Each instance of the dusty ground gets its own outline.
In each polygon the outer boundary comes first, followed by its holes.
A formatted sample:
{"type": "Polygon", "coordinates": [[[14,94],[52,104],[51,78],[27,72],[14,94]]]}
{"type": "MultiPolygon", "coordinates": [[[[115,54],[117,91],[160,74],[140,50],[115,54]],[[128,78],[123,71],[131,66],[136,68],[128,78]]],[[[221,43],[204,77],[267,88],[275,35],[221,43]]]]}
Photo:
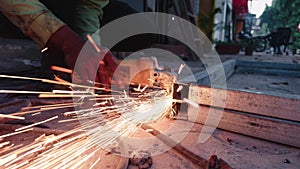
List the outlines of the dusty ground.
{"type": "MultiPolygon", "coordinates": [[[[250,169],[254,168],[261,169],[296,169],[300,168],[300,149],[233,133],[221,130],[216,130],[213,135],[207,142],[200,144],[198,140],[202,125],[196,123],[191,131],[181,142],[186,148],[203,157],[208,159],[210,155],[215,154],[227,161],[233,168],[250,169]]],[[[9,40],[0,38],[0,74],[8,74],[28,76],[43,76],[39,70],[40,60],[40,50],[33,42],[26,40],[9,40]]],[[[300,84],[299,78],[273,77],[258,75],[253,75],[235,74],[228,80],[228,85],[233,88],[240,88],[252,90],[270,91],[282,93],[295,94],[300,95],[299,83],[300,84]]],[[[198,168],[186,158],[180,155],[171,149],[167,152],[153,158],[153,164],[152,168],[198,168]]],[[[253,56],[235,55],[237,56],[226,55],[220,56],[221,60],[235,59],[291,63],[300,64],[300,56],[274,56],[261,53],[257,53],[253,56]]],[[[21,89],[35,86],[34,89],[38,90],[42,90],[41,84],[35,84],[30,82],[16,81],[11,81],[0,79],[0,85],[1,89],[21,89]]],[[[119,157],[109,154],[102,150],[99,155],[101,159],[98,165],[102,168],[115,168],[119,161],[119,157]]],[[[50,111],[45,114],[43,114],[28,118],[28,123],[45,119],[54,115],[59,115],[59,120],[66,118],[61,113],[68,110],[50,111]]],[[[21,136],[9,137],[8,140],[20,144],[28,144],[40,134],[25,134],[21,136]]],[[[70,129],[78,123],[69,123],[61,124],[56,121],[52,121],[43,125],[55,129],[70,129]]],[[[198,72],[204,69],[203,64],[199,62],[186,62],[190,67],[191,72],[198,72]]],[[[9,98],[14,98],[31,99],[26,96],[12,95],[1,94],[0,96],[1,100],[9,98]]],[[[180,62],[171,62],[167,61],[161,61],[161,65],[167,65],[175,69],[179,68],[180,62]]],[[[178,132],[186,129],[190,122],[181,119],[178,123],[180,127],[178,132]]],[[[0,130],[0,136],[10,131],[0,130]]],[[[190,71],[182,76],[188,75],[190,71]]]]}

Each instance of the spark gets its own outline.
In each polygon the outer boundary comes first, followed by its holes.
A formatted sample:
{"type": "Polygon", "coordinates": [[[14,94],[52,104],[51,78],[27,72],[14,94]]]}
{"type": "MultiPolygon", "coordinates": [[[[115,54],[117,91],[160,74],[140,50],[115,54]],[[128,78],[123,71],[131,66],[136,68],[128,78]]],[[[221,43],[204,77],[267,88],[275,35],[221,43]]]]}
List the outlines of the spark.
{"type": "Polygon", "coordinates": [[[139,83],[137,90],[138,92],[139,90],[140,92],[141,86],[139,83]]]}
{"type": "Polygon", "coordinates": [[[143,93],[148,87],[148,85],[147,85],[139,92],[143,93]]]}
{"type": "Polygon", "coordinates": [[[107,101],[103,101],[105,102],[102,102],[94,104],[94,106],[104,106],[109,103],[107,101]]]}
{"type": "Polygon", "coordinates": [[[41,107],[40,110],[43,111],[51,110],[58,109],[69,108],[74,107],[74,104],[70,105],[66,105],[62,106],[62,105],[58,107],[41,107]]]}
{"type": "Polygon", "coordinates": [[[156,57],[152,56],[151,58],[154,63],[155,68],[158,70],[162,70],[165,68],[159,67],[158,61],[156,57]]]}
{"type": "Polygon", "coordinates": [[[65,68],[64,68],[57,66],[51,66],[51,69],[57,71],[66,73],[71,74],[73,73],[73,70],[65,68]]]}
{"type": "Polygon", "coordinates": [[[84,162],[88,159],[92,157],[95,153],[97,151],[95,151],[90,154],[86,156],[76,164],[71,167],[71,169],[76,169],[77,168],[84,162]]]}
{"type": "MultiPolygon", "coordinates": [[[[76,97],[81,98],[82,96],[82,95],[66,94],[59,94],[45,93],[46,94],[41,94],[40,93],[39,98],[74,98],[76,97]]],[[[86,95],[83,97],[95,97],[95,95],[86,95]]]]}
{"type": "Polygon", "coordinates": [[[68,120],[63,120],[57,121],[60,123],[62,123],[74,121],[78,121],[78,119],[66,119],[68,120]]]}
{"type": "Polygon", "coordinates": [[[44,48],[41,50],[41,53],[43,53],[48,50],[48,47],[44,48]]]}
{"type": "MultiPolygon", "coordinates": [[[[54,106],[44,107],[46,106],[42,107],[41,107],[35,110],[23,111],[15,113],[11,114],[15,116],[17,115],[21,115],[33,113],[37,113],[42,111],[55,110],[59,109],[68,108],[74,107],[75,104],[71,104],[71,105],[60,106],[56,106],[52,105],[54,106]]],[[[26,110],[28,109],[23,109],[26,110]]]]}
{"type": "Polygon", "coordinates": [[[102,52],[101,51],[97,44],[96,44],[92,38],[89,34],[87,34],[87,38],[90,43],[91,43],[98,53],[102,52]]]}
{"type": "Polygon", "coordinates": [[[100,157],[99,159],[98,159],[93,163],[89,169],[91,169],[95,167],[99,162],[101,159],[100,157]]]}
{"type": "Polygon", "coordinates": [[[0,90],[0,93],[15,94],[49,94],[49,92],[45,92],[35,91],[22,91],[8,90],[0,90]]]}
{"type": "MultiPolygon", "coordinates": [[[[22,109],[23,110],[12,115],[31,114],[33,116],[49,110],[68,108],[78,106],[84,108],[77,110],[65,112],[62,114],[72,118],[58,121],[60,123],[75,121],[80,121],[81,125],[63,133],[58,135],[42,135],[36,139],[31,144],[14,149],[15,150],[2,153],[0,164],[0,168],[3,166],[7,168],[80,168],[96,154],[101,148],[95,149],[95,142],[102,148],[107,148],[118,143],[121,138],[125,138],[133,136],[141,125],[147,123],[154,122],[165,117],[169,113],[173,111],[172,107],[174,100],[171,93],[156,87],[154,91],[147,85],[143,87],[139,85],[135,93],[136,97],[133,97],[125,91],[115,91],[110,95],[101,95],[95,94],[90,90],[112,91],[107,89],[81,85],[70,83],[58,78],[54,80],[15,76],[0,75],[0,77],[40,81],[45,83],[58,84],[73,87],[80,87],[83,91],[51,90],[53,91],[41,93],[37,91],[27,91],[31,94],[37,94],[41,98],[68,97],[78,97],[83,99],[80,102],[38,106],[34,106],[22,109]],[[89,101],[101,101],[97,103],[92,102],[92,106],[85,108],[84,104],[89,101]]],[[[33,130],[32,127],[41,124],[58,119],[58,115],[17,129],[13,132],[6,135],[0,136],[0,138],[4,138],[19,134],[33,130]]],[[[90,168],[94,168],[100,160],[100,158],[93,162],[90,168]]],[[[11,144],[8,142],[0,143],[0,145],[6,147],[11,144]]],[[[15,91],[15,93],[22,94],[22,91],[15,91]]]]}
{"type": "Polygon", "coordinates": [[[0,75],[1,78],[5,78],[16,79],[29,80],[40,81],[44,79],[38,78],[27,77],[19,76],[14,76],[4,75],[0,75]]]}
{"type": "Polygon", "coordinates": [[[54,116],[54,117],[41,121],[30,125],[19,128],[14,131],[18,131],[26,129],[37,125],[39,125],[47,122],[58,118],[58,116],[54,116]]]}
{"type": "Polygon", "coordinates": [[[1,139],[4,138],[15,135],[26,132],[33,130],[32,128],[30,129],[29,129],[21,131],[11,133],[3,135],[0,136],[1,139]]]}
{"type": "Polygon", "coordinates": [[[186,65],[185,64],[181,64],[178,71],[178,74],[182,74],[181,73],[183,69],[186,65]]]}
{"type": "Polygon", "coordinates": [[[14,79],[27,80],[40,81],[45,83],[61,85],[67,86],[76,87],[84,89],[102,90],[107,90],[104,88],[95,87],[83,85],[67,82],[62,82],[54,80],[45,79],[41,78],[34,78],[30,77],[16,76],[4,75],[0,75],[1,78],[9,78],[14,79]]]}
{"type": "Polygon", "coordinates": [[[128,99],[126,98],[128,98],[126,91],[124,89],[124,98],[128,99]]]}
{"type": "Polygon", "coordinates": [[[29,163],[30,162],[26,160],[26,161],[23,162],[17,165],[12,166],[12,168],[10,169],[18,169],[25,165],[29,163]]]}
{"type": "Polygon", "coordinates": [[[181,85],[177,88],[176,92],[180,92],[183,88],[183,86],[181,85]]]}
{"type": "Polygon", "coordinates": [[[7,118],[14,119],[25,120],[25,117],[16,116],[3,114],[0,114],[0,118],[7,118]]]}
{"type": "Polygon", "coordinates": [[[199,107],[198,103],[195,102],[191,100],[184,98],[183,101],[189,104],[195,108],[199,108],[199,107]]]}
{"type": "Polygon", "coordinates": [[[60,104],[48,105],[37,106],[25,107],[21,109],[24,110],[33,109],[44,108],[48,108],[52,107],[56,109],[60,108],[62,106],[69,106],[74,105],[72,106],[80,105],[80,103],[64,103],[60,104]]]}
{"type": "Polygon", "coordinates": [[[74,91],[60,90],[52,90],[52,93],[57,94],[93,94],[91,92],[87,91],[74,91]]]}
{"type": "Polygon", "coordinates": [[[0,148],[4,147],[5,146],[10,144],[10,142],[8,140],[7,142],[1,143],[0,144],[0,148]]]}
{"type": "Polygon", "coordinates": [[[37,112],[37,113],[32,114],[32,116],[36,116],[41,114],[41,112],[37,112]]]}
{"type": "Polygon", "coordinates": [[[145,131],[149,133],[153,132],[153,129],[146,129],[145,131]]]}
{"type": "Polygon", "coordinates": [[[5,158],[1,159],[0,160],[0,166],[2,166],[8,162],[16,158],[18,156],[15,154],[13,154],[5,158]]]}

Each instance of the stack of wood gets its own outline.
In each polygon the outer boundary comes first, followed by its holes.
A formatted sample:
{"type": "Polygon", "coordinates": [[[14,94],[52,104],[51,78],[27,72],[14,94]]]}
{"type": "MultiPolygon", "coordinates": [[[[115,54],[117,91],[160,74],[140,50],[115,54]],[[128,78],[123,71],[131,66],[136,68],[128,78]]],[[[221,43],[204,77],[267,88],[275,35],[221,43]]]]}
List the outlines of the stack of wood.
{"type": "Polygon", "coordinates": [[[206,123],[206,119],[209,117],[216,121],[220,117],[214,116],[217,114],[222,115],[217,127],[218,128],[246,135],[266,140],[300,148],[300,137],[299,133],[300,129],[300,97],[296,95],[284,95],[274,94],[270,95],[246,91],[241,91],[220,89],[216,89],[200,86],[191,86],[189,90],[189,99],[199,104],[199,106],[196,110],[193,106],[188,106],[188,116],[190,121],[194,121],[198,123],[204,124],[209,126],[210,124],[206,123]],[[216,101],[219,95],[223,95],[225,92],[227,96],[225,100],[220,100],[216,101]],[[191,97],[193,96],[199,96],[197,97],[191,97]]]}

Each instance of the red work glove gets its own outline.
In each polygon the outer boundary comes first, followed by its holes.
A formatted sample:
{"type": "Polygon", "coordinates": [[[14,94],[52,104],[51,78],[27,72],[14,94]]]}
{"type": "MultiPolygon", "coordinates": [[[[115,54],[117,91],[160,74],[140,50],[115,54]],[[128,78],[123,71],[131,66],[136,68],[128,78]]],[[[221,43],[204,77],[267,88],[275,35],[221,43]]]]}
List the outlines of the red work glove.
{"type": "MultiPolygon", "coordinates": [[[[107,87],[111,86],[112,76],[118,65],[117,64],[113,56],[109,50],[105,49],[101,49],[100,53],[96,51],[95,47],[89,42],[85,42],[85,40],[78,35],[67,26],[63,26],[52,35],[46,44],[47,50],[58,50],[64,54],[64,59],[66,63],[70,69],[74,70],[73,76],[79,76],[78,81],[76,79],[75,83],[89,84],[89,81],[94,81],[98,83],[103,84],[102,86],[107,87]]],[[[74,83],[74,77],[73,80],[74,83]]]]}

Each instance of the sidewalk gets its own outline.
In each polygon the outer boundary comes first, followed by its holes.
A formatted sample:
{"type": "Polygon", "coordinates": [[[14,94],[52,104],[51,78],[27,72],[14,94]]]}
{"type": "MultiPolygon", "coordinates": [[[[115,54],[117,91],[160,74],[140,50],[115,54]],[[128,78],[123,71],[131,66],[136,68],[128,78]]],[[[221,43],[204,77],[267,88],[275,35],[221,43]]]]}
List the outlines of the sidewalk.
{"type": "Polygon", "coordinates": [[[220,55],[220,57],[224,62],[224,60],[233,59],[237,59],[254,61],[265,62],[272,62],[283,63],[300,64],[300,55],[281,55],[267,54],[264,52],[260,52],[262,53],[254,53],[253,56],[247,56],[241,53],[237,55],[220,55]]]}

